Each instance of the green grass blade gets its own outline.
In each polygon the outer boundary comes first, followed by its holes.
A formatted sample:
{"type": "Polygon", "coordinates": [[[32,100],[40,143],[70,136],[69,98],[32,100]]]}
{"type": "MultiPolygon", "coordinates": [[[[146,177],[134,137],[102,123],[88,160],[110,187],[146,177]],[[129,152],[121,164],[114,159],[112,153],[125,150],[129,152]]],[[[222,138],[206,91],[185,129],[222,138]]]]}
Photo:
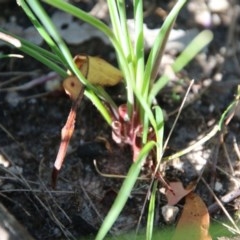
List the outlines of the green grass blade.
{"type": "MultiPolygon", "coordinates": [[[[128,86],[127,91],[127,99],[128,113],[130,117],[133,111],[134,99],[133,92],[133,88],[135,88],[135,79],[136,75],[135,68],[135,58],[133,54],[133,49],[131,40],[129,34],[127,23],[126,13],[125,0],[120,0],[114,1],[108,0],[108,3],[110,15],[114,33],[116,37],[119,41],[121,45],[122,51],[124,56],[122,56],[126,59],[126,63],[122,61],[120,61],[119,62],[122,70],[125,76],[126,84],[128,86]]],[[[121,60],[121,56],[119,54],[117,49],[118,60],[119,59],[121,60]]]]}
{"type": "MultiPolygon", "coordinates": [[[[173,69],[175,73],[179,72],[181,70],[208,44],[209,44],[213,37],[213,36],[212,32],[208,30],[204,30],[193,39],[192,41],[183,51],[176,59],[172,66],[173,69]]],[[[156,81],[156,82],[153,86],[151,91],[149,95],[149,102],[151,102],[158,93],[167,83],[169,79],[166,75],[163,75],[160,79],[156,81]]]]}
{"type": "Polygon", "coordinates": [[[150,82],[149,79],[152,81],[156,79],[155,78],[157,73],[156,69],[159,65],[163,51],[164,50],[168,35],[179,12],[183,6],[186,2],[186,0],[178,0],[177,2],[165,20],[155,41],[149,56],[146,64],[146,68],[144,77],[145,87],[144,85],[145,92],[145,96],[147,96],[150,82]]]}
{"type": "MultiPolygon", "coordinates": [[[[0,34],[1,32],[5,34],[6,34],[10,37],[12,37],[21,41],[22,45],[33,49],[37,52],[39,52],[39,54],[43,55],[50,60],[51,60],[55,62],[60,64],[61,62],[60,58],[55,54],[40,47],[35,44],[31,43],[30,41],[26,40],[25,39],[15,35],[15,34],[10,33],[1,28],[0,29],[0,34]]],[[[2,40],[6,42],[8,42],[3,39],[2,40]]]]}
{"type": "MultiPolygon", "coordinates": [[[[155,117],[157,125],[156,130],[156,156],[157,166],[156,165],[157,169],[159,165],[163,154],[163,144],[164,124],[164,118],[162,110],[159,106],[155,106],[154,108],[155,112],[155,117]]],[[[157,187],[157,181],[154,181],[153,187],[151,193],[150,201],[148,211],[148,215],[146,233],[146,238],[147,240],[151,240],[152,238],[154,222],[155,207],[155,203],[157,187]]]]}
{"type": "Polygon", "coordinates": [[[144,65],[144,42],[143,23],[143,1],[141,0],[135,0],[133,1],[134,9],[134,16],[135,34],[135,38],[134,43],[135,41],[134,52],[136,60],[136,86],[138,90],[142,93],[144,89],[143,90],[144,70],[145,66],[144,65]]]}
{"type": "Polygon", "coordinates": [[[174,72],[178,72],[184,68],[196,55],[212,41],[213,37],[213,33],[209,30],[204,30],[195,37],[191,42],[177,58],[172,66],[174,72]]]}
{"type": "Polygon", "coordinates": [[[45,11],[42,7],[38,0],[26,0],[36,16],[40,19],[44,27],[48,32],[51,36],[54,41],[57,45],[61,52],[61,60],[66,63],[67,63],[71,71],[80,79],[82,83],[90,88],[94,88],[92,86],[86,79],[79,70],[73,61],[71,54],[68,48],[65,43],[62,39],[55,26],[45,11]]]}
{"type": "Polygon", "coordinates": [[[104,34],[110,38],[115,38],[111,29],[105,24],[96,18],[87,13],[80,9],[64,1],[60,0],[44,0],[42,1],[54,7],[70,14],[73,16],[74,16],[93,26],[97,29],[104,33],[104,34]]]}
{"type": "Polygon", "coordinates": [[[237,93],[234,100],[232,101],[222,114],[218,123],[218,126],[219,130],[223,130],[222,129],[224,125],[224,122],[231,111],[233,111],[239,103],[240,99],[240,85],[238,85],[237,92],[237,93]]]}
{"type": "Polygon", "coordinates": [[[54,62],[59,60],[56,56],[37,46],[19,37],[13,36],[15,35],[10,35],[4,31],[3,32],[0,28],[0,39],[5,42],[9,45],[13,46],[21,51],[34,58],[38,61],[42,63],[63,77],[67,77],[67,72],[61,67],[54,62]]]}
{"type": "Polygon", "coordinates": [[[153,230],[154,223],[155,209],[156,196],[157,186],[157,181],[155,181],[153,185],[153,188],[151,194],[149,206],[148,211],[147,227],[146,230],[146,240],[152,240],[153,230]]]}
{"type": "Polygon", "coordinates": [[[41,36],[46,37],[52,39],[52,41],[48,43],[55,53],[58,55],[62,62],[68,65],[69,63],[68,59],[72,59],[72,57],[66,45],[62,39],[56,27],[53,23],[40,3],[39,0],[24,0],[27,2],[31,9],[36,19],[40,19],[41,23],[41,28],[37,25],[34,26],[38,29],[44,29],[44,34],[45,32],[47,36],[48,35],[50,36],[48,37],[44,35],[41,36]]]}
{"type": "MultiPolygon", "coordinates": [[[[86,79],[79,70],[73,61],[71,54],[68,48],[65,43],[62,39],[56,28],[49,17],[41,6],[38,0],[27,0],[30,6],[34,13],[41,21],[44,27],[48,32],[49,33],[61,52],[61,60],[68,65],[74,75],[75,75],[79,78],[78,79],[90,90],[85,92],[86,95],[91,98],[91,99],[100,112],[102,113],[105,119],[109,122],[110,116],[108,112],[103,110],[105,107],[97,97],[95,93],[96,92],[96,88],[91,84],[86,79]]],[[[55,0],[54,0],[51,2],[59,2],[55,0]]]]}
{"type": "Polygon", "coordinates": [[[45,2],[50,5],[55,7],[76,17],[91,25],[105,34],[109,39],[112,43],[116,51],[117,55],[118,62],[128,86],[127,91],[128,99],[130,99],[130,104],[132,109],[133,101],[132,91],[131,87],[133,83],[128,81],[132,81],[133,77],[133,73],[130,70],[128,66],[128,60],[124,54],[121,44],[117,35],[121,33],[121,28],[117,11],[116,1],[108,1],[109,10],[111,16],[111,11],[114,11],[116,23],[112,23],[114,29],[119,29],[113,32],[108,26],[99,20],[95,18],[89,14],[74,6],[64,1],[60,0],[42,0],[45,2]]]}
{"type": "MultiPolygon", "coordinates": [[[[134,43],[135,43],[134,47],[135,61],[135,72],[136,91],[137,91],[142,95],[143,95],[145,91],[144,86],[144,82],[145,58],[144,53],[145,55],[144,49],[144,45],[143,18],[143,1],[141,0],[135,0],[133,1],[134,11],[134,22],[135,30],[134,35],[135,33],[134,39],[134,43]]],[[[143,108],[137,104],[136,108],[139,109],[140,118],[143,123],[148,118],[145,118],[145,112],[143,108]]],[[[145,131],[149,124],[147,123],[143,125],[145,126],[144,134],[145,137],[144,137],[142,142],[145,143],[147,131],[145,131]]]]}
{"type": "MultiPolygon", "coordinates": [[[[38,31],[39,33],[43,38],[52,50],[52,51],[56,53],[56,55],[61,56],[62,56],[61,51],[60,53],[59,49],[55,43],[47,32],[43,26],[36,17],[35,15],[25,2],[25,0],[18,0],[20,6],[21,6],[25,13],[28,17],[34,26],[38,31]]],[[[41,15],[39,19],[43,19],[43,16],[42,18],[41,15]]],[[[41,5],[37,5],[38,9],[40,6],[41,5]]],[[[36,6],[35,4],[34,6],[36,6]]],[[[41,10],[40,12],[42,12],[41,10]]]]}
{"type": "Polygon", "coordinates": [[[121,33],[122,33],[121,26],[120,18],[117,5],[117,1],[107,0],[109,12],[112,26],[113,31],[116,38],[120,40],[122,38],[121,33]]]}
{"type": "Polygon", "coordinates": [[[85,96],[87,96],[93,103],[98,110],[109,125],[111,124],[112,120],[112,119],[107,109],[102,103],[98,97],[96,95],[91,89],[86,89],[85,92],[85,96]]]}
{"type": "MultiPolygon", "coordinates": [[[[124,54],[128,60],[129,63],[134,64],[135,59],[133,56],[133,51],[132,44],[128,29],[127,22],[126,11],[126,7],[125,0],[117,0],[117,6],[119,15],[120,27],[121,25],[120,34],[120,38],[119,38],[122,45],[122,47],[124,54]]],[[[114,15],[113,18],[116,18],[114,15]]]]}
{"type": "MultiPolygon", "coordinates": [[[[91,25],[103,33],[109,38],[117,52],[119,59],[120,66],[125,66],[125,68],[128,64],[126,57],[125,57],[122,49],[121,44],[117,39],[117,35],[115,36],[112,30],[105,24],[96,18],[76,7],[64,1],[60,0],[42,0],[45,2],[50,5],[55,7],[74,16],[91,25]]],[[[109,1],[109,10],[110,12],[110,7],[116,5],[115,1],[109,1]]],[[[122,31],[118,31],[119,33],[122,31]]]]}
{"type": "Polygon", "coordinates": [[[116,1],[108,0],[108,5],[111,21],[114,34],[119,41],[121,50],[120,51],[117,45],[113,42],[116,51],[119,64],[125,78],[126,84],[128,87],[126,88],[127,94],[127,99],[128,113],[130,117],[132,115],[134,102],[133,89],[135,85],[135,75],[133,63],[132,48],[128,30],[127,27],[126,12],[124,4],[126,2],[123,0],[118,0],[116,1]]]}
{"type": "Polygon", "coordinates": [[[129,171],[115,200],[108,214],[105,218],[103,223],[96,237],[96,240],[103,240],[106,235],[118,217],[120,213],[125,205],[130,194],[139,174],[142,167],[142,165],[151,149],[155,146],[155,142],[153,141],[149,141],[142,149],[139,154],[139,156],[136,162],[132,164],[129,171]]]}
{"type": "Polygon", "coordinates": [[[155,114],[156,123],[157,125],[156,130],[157,148],[157,161],[158,163],[161,159],[163,152],[163,146],[164,128],[164,117],[162,109],[158,106],[154,106],[155,114]]]}

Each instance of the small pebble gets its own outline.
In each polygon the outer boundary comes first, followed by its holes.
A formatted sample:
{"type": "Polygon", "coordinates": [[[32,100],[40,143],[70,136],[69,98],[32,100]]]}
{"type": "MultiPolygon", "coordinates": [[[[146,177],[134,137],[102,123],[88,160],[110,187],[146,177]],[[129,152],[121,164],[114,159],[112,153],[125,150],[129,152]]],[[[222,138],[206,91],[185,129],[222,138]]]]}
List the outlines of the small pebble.
{"type": "Polygon", "coordinates": [[[11,168],[10,166],[8,170],[12,173],[18,175],[22,174],[23,172],[23,168],[18,166],[11,166],[11,168]]]}
{"type": "Polygon", "coordinates": [[[8,104],[13,107],[17,107],[18,105],[21,101],[21,97],[17,92],[11,91],[7,93],[5,99],[8,104]]]}
{"type": "Polygon", "coordinates": [[[221,183],[217,181],[216,182],[214,188],[215,191],[217,192],[221,192],[223,188],[223,187],[222,183],[221,183]]]}
{"type": "Polygon", "coordinates": [[[210,12],[207,10],[202,10],[204,11],[200,11],[196,13],[195,17],[195,21],[199,24],[205,27],[210,27],[212,24],[212,20],[210,12]]]}
{"type": "Polygon", "coordinates": [[[179,211],[179,208],[175,206],[166,205],[162,207],[162,214],[166,223],[170,224],[174,222],[179,211]]]}
{"type": "Polygon", "coordinates": [[[31,26],[27,28],[23,31],[23,37],[33,43],[37,45],[41,45],[43,43],[43,39],[36,29],[35,27],[31,26]]]}
{"type": "Polygon", "coordinates": [[[46,91],[50,92],[55,91],[61,89],[61,84],[60,79],[54,79],[50,81],[48,81],[46,82],[45,87],[46,91]]]}
{"type": "Polygon", "coordinates": [[[7,191],[12,190],[12,192],[15,188],[15,187],[12,183],[9,183],[1,185],[1,189],[7,191]]]}
{"type": "Polygon", "coordinates": [[[208,2],[208,6],[210,10],[210,11],[215,12],[221,13],[225,11],[229,8],[229,2],[226,0],[221,0],[215,1],[217,0],[211,0],[208,2]]]}
{"type": "Polygon", "coordinates": [[[0,155],[0,165],[1,165],[6,168],[9,167],[10,164],[8,160],[1,154],[0,155]]]}

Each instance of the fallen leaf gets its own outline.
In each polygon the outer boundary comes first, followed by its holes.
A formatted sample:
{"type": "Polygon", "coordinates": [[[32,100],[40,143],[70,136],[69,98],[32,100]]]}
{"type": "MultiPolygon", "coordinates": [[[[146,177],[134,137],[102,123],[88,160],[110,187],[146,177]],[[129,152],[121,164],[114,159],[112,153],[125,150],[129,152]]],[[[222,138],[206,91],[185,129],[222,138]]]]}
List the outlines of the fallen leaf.
{"type": "Polygon", "coordinates": [[[210,221],[208,210],[202,199],[196,194],[192,192],[186,196],[186,199],[182,214],[177,225],[173,238],[170,240],[210,240],[212,239],[208,232],[210,221]]]}
{"type": "Polygon", "coordinates": [[[165,194],[168,202],[168,205],[174,205],[178,203],[181,199],[187,195],[194,189],[195,185],[192,184],[190,185],[186,188],[184,188],[182,183],[180,182],[171,182],[167,185],[169,185],[169,189],[167,189],[165,194]]]}

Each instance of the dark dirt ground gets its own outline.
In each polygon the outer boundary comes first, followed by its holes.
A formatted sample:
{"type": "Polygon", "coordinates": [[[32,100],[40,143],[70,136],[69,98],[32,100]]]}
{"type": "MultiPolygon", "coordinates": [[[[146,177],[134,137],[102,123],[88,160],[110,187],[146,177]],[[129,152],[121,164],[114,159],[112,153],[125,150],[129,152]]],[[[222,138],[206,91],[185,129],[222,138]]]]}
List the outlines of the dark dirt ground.
{"type": "MultiPolygon", "coordinates": [[[[19,86],[37,77],[44,76],[50,72],[46,67],[27,56],[23,58],[0,59],[0,155],[1,159],[0,176],[0,200],[35,239],[79,239],[84,236],[94,236],[121,186],[122,180],[103,177],[96,171],[92,159],[96,159],[99,170],[105,173],[125,175],[131,163],[131,153],[127,147],[119,147],[111,139],[111,131],[92,104],[85,98],[78,112],[76,128],[70,146],[70,152],[60,173],[56,190],[51,189],[51,172],[60,142],[60,133],[71,106],[69,98],[61,91],[47,92],[45,83],[24,91],[3,91],[2,88],[19,86]],[[111,153],[107,150],[103,139],[107,139],[112,149],[111,153]],[[17,77],[13,83],[7,82],[17,77]]],[[[239,83],[240,72],[239,68],[240,52],[240,6],[238,1],[228,1],[228,7],[221,11],[207,9],[208,13],[220,21],[207,26],[214,32],[214,38],[205,55],[200,55],[182,72],[175,78],[184,78],[181,82],[174,80],[159,94],[158,100],[168,116],[165,129],[166,136],[171,128],[179,106],[191,79],[196,80],[190,94],[191,100],[184,109],[182,113],[168,145],[166,156],[177,152],[208,133],[217,122],[224,110],[233,99],[239,83]]],[[[240,157],[239,153],[240,139],[240,114],[238,110],[222,134],[218,134],[202,146],[178,160],[185,166],[181,171],[181,180],[188,183],[196,174],[192,169],[202,161],[206,160],[204,172],[202,176],[219,198],[231,192],[236,193],[240,188],[240,157]]],[[[148,186],[147,182],[138,182],[123,212],[111,232],[119,234],[135,229],[141,211],[148,186]]],[[[114,61],[113,49],[97,38],[93,38],[79,45],[70,47],[74,55],[80,52],[101,57],[109,61],[114,61]]],[[[198,8],[204,1],[190,1],[180,15],[176,23],[176,28],[186,30],[194,27],[200,30],[207,27],[197,17],[198,8]],[[189,10],[191,4],[196,4],[194,10],[189,10]]],[[[150,28],[158,28],[162,22],[159,9],[167,11],[171,1],[163,5],[158,1],[146,1],[146,22],[150,28]]],[[[0,17],[7,21],[15,16],[19,25],[26,27],[30,24],[13,0],[2,4],[4,10],[0,17]]],[[[225,204],[226,209],[239,226],[240,222],[240,196],[225,204]]],[[[195,189],[209,207],[216,201],[201,180],[195,189]]],[[[159,209],[156,213],[157,219],[156,226],[161,227],[165,226],[160,207],[166,204],[166,199],[159,193],[159,209]]],[[[122,103],[123,85],[109,89],[118,103],[122,103]]],[[[227,219],[220,208],[211,212],[211,221],[227,219]]],[[[78,5],[89,11],[95,6],[96,1],[79,1],[78,5]]],[[[17,51],[6,46],[0,46],[1,53],[17,53],[17,51]]],[[[171,173],[171,179],[180,177],[171,173]]],[[[146,219],[144,214],[142,225],[143,227],[146,219]]],[[[55,9],[49,9],[50,15],[55,9]]],[[[168,51],[166,57],[172,54],[168,51]]]]}

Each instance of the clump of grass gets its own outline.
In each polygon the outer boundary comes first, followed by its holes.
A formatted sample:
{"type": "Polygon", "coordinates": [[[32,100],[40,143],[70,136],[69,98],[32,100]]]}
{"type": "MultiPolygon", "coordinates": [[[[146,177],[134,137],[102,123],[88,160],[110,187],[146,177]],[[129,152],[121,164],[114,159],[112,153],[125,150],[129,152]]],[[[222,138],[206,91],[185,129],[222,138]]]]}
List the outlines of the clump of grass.
{"type": "MultiPolygon", "coordinates": [[[[119,66],[123,76],[123,84],[125,85],[127,100],[125,104],[118,106],[102,87],[92,85],[83,75],[74,63],[70,51],[62,39],[51,20],[38,0],[19,0],[18,2],[50,48],[50,52],[16,36],[10,35],[2,30],[0,37],[10,44],[18,48],[22,51],[33,57],[58,73],[64,78],[68,77],[67,70],[70,70],[85,86],[85,94],[94,104],[108,124],[112,127],[114,137],[117,142],[130,145],[133,152],[133,162],[119,192],[95,239],[103,239],[117,219],[125,204],[138,177],[143,164],[147,161],[150,153],[154,152],[154,170],[153,175],[158,171],[162,158],[164,150],[164,141],[163,137],[164,129],[164,117],[161,107],[154,100],[161,90],[168,82],[168,77],[165,75],[158,77],[158,69],[170,31],[173,27],[179,12],[186,2],[186,0],[178,0],[164,22],[156,38],[147,60],[144,54],[143,8],[143,0],[133,0],[133,13],[135,26],[134,41],[130,40],[130,35],[127,25],[125,0],[107,1],[111,20],[112,28],[87,13],[64,1],[60,0],[44,0],[44,2],[70,14],[90,24],[107,36],[111,42],[115,50],[119,66]],[[102,99],[109,104],[111,111],[103,104],[102,99]]],[[[171,68],[177,73],[182,70],[196,55],[201,50],[212,40],[212,33],[206,30],[200,33],[186,48],[176,59],[171,68]]],[[[148,220],[146,234],[146,239],[152,238],[155,203],[155,197],[158,180],[154,180],[151,191],[151,195],[148,214],[148,220]]]]}

